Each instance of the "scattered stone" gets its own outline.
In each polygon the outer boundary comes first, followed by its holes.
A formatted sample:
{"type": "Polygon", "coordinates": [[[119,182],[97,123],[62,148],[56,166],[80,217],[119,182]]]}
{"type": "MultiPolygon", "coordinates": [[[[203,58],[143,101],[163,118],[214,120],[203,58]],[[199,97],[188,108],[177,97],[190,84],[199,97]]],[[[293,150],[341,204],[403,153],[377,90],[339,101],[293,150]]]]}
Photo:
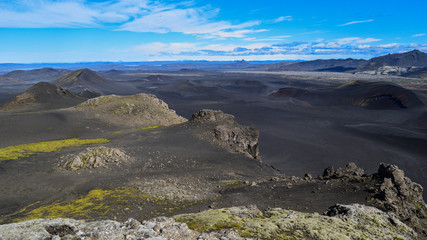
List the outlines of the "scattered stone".
{"type": "Polygon", "coordinates": [[[312,175],[310,173],[306,173],[304,176],[304,179],[309,181],[313,179],[312,175]]]}
{"type": "Polygon", "coordinates": [[[332,178],[335,173],[335,171],[333,167],[334,166],[331,166],[327,167],[324,171],[322,176],[324,179],[328,179],[332,178]]]}
{"type": "Polygon", "coordinates": [[[257,186],[257,183],[255,182],[253,182],[249,185],[252,186],[257,186]]]}

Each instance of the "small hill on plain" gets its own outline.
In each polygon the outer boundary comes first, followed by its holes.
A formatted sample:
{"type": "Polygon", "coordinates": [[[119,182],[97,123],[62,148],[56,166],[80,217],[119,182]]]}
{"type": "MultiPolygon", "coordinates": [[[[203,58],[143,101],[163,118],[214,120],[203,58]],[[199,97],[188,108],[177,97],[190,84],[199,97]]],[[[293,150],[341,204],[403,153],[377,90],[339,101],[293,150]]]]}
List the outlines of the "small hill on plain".
{"type": "Polygon", "coordinates": [[[121,85],[113,81],[108,80],[104,78],[97,73],[89,69],[82,69],[70,73],[54,82],[55,84],[68,89],[75,92],[81,92],[85,90],[89,90],[94,92],[98,92],[102,94],[110,94],[114,93],[119,94],[133,92],[129,87],[121,85]]]}
{"type": "Polygon", "coordinates": [[[53,84],[45,82],[40,82],[18,95],[8,100],[0,105],[0,111],[6,111],[10,112],[21,111],[35,111],[52,109],[56,109],[74,106],[85,101],[86,98],[53,84]]]}

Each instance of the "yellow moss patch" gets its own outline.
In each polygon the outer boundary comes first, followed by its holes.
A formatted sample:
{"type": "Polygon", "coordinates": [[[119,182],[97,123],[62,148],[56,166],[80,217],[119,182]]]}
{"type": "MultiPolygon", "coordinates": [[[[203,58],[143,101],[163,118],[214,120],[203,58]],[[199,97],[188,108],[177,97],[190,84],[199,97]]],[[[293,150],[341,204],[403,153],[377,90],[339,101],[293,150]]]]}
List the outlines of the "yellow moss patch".
{"type": "Polygon", "coordinates": [[[50,219],[59,218],[90,218],[94,216],[105,216],[109,211],[113,211],[119,208],[126,208],[127,201],[132,198],[135,199],[146,200],[150,199],[154,200],[158,200],[157,198],[141,194],[136,188],[119,188],[121,189],[109,190],[96,189],[91,191],[86,195],[76,200],[55,203],[48,205],[38,207],[28,211],[34,204],[27,207],[13,215],[24,215],[24,217],[14,219],[14,222],[19,222],[33,219],[44,218],[50,219]]]}
{"type": "Polygon", "coordinates": [[[155,129],[159,127],[160,126],[146,126],[148,127],[137,128],[125,129],[114,132],[112,133],[117,134],[128,131],[144,130],[151,129],[155,129]]]}
{"type": "Polygon", "coordinates": [[[73,147],[97,143],[105,143],[110,141],[106,138],[94,139],[84,139],[72,138],[70,139],[57,140],[51,141],[47,141],[34,143],[11,146],[4,148],[0,148],[0,161],[5,160],[13,160],[17,159],[21,157],[27,157],[36,154],[40,153],[44,153],[56,151],[66,147],[73,147]]]}

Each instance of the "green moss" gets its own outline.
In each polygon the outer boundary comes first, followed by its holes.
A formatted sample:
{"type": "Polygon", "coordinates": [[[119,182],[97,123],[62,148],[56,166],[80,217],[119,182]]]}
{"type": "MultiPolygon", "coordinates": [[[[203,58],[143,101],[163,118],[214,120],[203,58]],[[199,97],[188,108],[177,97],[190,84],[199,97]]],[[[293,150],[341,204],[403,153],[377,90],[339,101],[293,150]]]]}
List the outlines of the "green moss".
{"type": "Polygon", "coordinates": [[[145,127],[139,128],[126,129],[120,130],[112,133],[117,134],[128,131],[144,130],[151,129],[155,129],[159,127],[160,126],[149,126],[145,127]]]}
{"type": "Polygon", "coordinates": [[[67,139],[41,142],[11,146],[0,149],[0,161],[5,160],[14,160],[23,157],[27,157],[36,154],[41,153],[45,153],[49,152],[58,151],[63,148],[68,147],[73,147],[97,143],[105,143],[110,141],[106,138],[94,139],[86,139],[70,138],[72,139],[67,139]]]}

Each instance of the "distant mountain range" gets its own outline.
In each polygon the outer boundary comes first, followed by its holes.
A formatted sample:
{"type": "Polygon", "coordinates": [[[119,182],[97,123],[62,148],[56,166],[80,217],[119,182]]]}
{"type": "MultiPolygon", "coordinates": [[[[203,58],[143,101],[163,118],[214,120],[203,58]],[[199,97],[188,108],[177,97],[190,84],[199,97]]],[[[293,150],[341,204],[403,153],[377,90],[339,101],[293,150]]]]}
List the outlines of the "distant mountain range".
{"type": "MultiPolygon", "coordinates": [[[[414,50],[409,52],[390,54],[372,58],[368,60],[360,59],[321,59],[309,61],[284,61],[280,62],[276,61],[236,61],[232,62],[228,61],[186,61],[164,62],[130,62],[106,63],[102,62],[96,63],[52,64],[40,65],[43,66],[54,66],[62,68],[60,69],[45,68],[26,71],[20,70],[9,72],[0,77],[0,84],[5,84],[7,80],[10,83],[22,81],[52,81],[62,77],[68,78],[74,75],[64,76],[72,69],[80,69],[84,68],[99,72],[110,74],[114,72],[169,71],[189,71],[212,70],[242,70],[265,71],[319,71],[359,73],[377,75],[400,75],[404,76],[425,78],[426,69],[422,70],[427,67],[427,54],[418,50],[414,50]]],[[[0,71],[7,69],[18,69],[36,67],[41,64],[30,65],[18,64],[0,64],[0,71]]],[[[93,81],[104,81],[92,74],[93,81]]],[[[74,85],[78,85],[77,81],[74,85]]]]}

